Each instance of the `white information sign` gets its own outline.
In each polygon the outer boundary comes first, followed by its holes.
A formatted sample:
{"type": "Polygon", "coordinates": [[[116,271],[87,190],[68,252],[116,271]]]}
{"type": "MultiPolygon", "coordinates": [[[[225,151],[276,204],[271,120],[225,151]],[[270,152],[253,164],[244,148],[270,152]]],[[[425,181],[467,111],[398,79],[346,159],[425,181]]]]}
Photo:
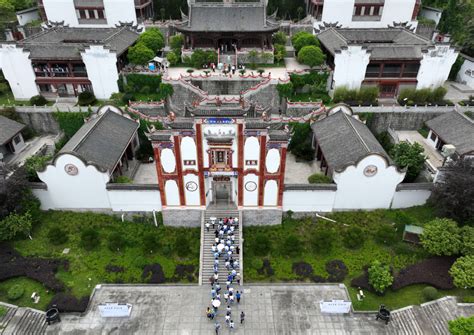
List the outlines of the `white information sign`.
{"type": "Polygon", "coordinates": [[[101,316],[105,318],[110,317],[129,317],[131,313],[132,308],[132,304],[106,303],[105,304],[101,304],[99,305],[99,309],[101,316]]]}
{"type": "Polygon", "coordinates": [[[322,313],[343,314],[350,313],[351,306],[351,302],[346,301],[342,300],[334,300],[330,301],[320,301],[320,308],[322,313]]]}

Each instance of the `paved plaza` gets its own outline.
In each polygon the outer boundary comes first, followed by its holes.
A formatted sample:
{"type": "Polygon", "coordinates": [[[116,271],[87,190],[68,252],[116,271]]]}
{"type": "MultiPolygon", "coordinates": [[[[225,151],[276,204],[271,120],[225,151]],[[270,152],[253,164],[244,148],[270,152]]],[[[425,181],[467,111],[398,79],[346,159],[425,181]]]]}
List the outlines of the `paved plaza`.
{"type": "MultiPolygon", "coordinates": [[[[214,334],[214,322],[207,319],[205,311],[210,302],[209,285],[199,286],[190,285],[182,286],[162,286],[106,285],[96,290],[85,316],[62,315],[62,322],[48,327],[46,334],[159,334],[173,335],[178,334],[214,334]],[[130,318],[101,318],[97,305],[107,302],[131,303],[133,307],[130,318]]],[[[373,315],[365,314],[337,315],[322,315],[319,305],[320,300],[348,299],[345,286],[333,285],[269,285],[245,285],[240,305],[235,303],[232,307],[232,317],[237,327],[231,333],[260,335],[271,334],[384,334],[386,330],[384,323],[376,322],[373,315]],[[246,315],[244,325],[240,324],[239,316],[242,309],[246,315]]],[[[223,303],[219,309],[217,321],[221,324],[221,334],[230,334],[231,330],[225,326],[224,316],[226,307],[223,303]]]]}

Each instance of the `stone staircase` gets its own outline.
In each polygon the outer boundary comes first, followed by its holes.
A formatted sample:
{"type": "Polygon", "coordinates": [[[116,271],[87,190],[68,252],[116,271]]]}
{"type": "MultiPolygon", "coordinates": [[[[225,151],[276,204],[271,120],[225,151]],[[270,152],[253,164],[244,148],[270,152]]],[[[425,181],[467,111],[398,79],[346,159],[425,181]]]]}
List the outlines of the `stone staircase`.
{"type": "Polygon", "coordinates": [[[458,304],[455,297],[448,296],[437,300],[425,303],[419,306],[410,306],[392,312],[392,320],[387,327],[387,334],[414,335],[420,335],[424,334],[437,335],[449,335],[448,322],[462,316],[466,317],[474,314],[474,304],[458,304]]]}
{"type": "Polygon", "coordinates": [[[7,312],[4,316],[0,318],[0,334],[5,335],[22,335],[26,334],[31,335],[37,335],[45,334],[47,325],[45,321],[45,313],[41,311],[28,308],[24,308],[6,304],[0,303],[0,306],[7,308],[7,312]]]}
{"type": "MultiPolygon", "coordinates": [[[[210,221],[211,217],[221,218],[228,217],[239,217],[239,227],[236,227],[234,232],[236,245],[238,244],[240,249],[239,260],[240,266],[241,282],[243,282],[243,274],[242,267],[243,263],[242,238],[241,230],[242,226],[242,220],[240,212],[236,209],[217,209],[213,210],[206,210],[202,217],[201,250],[200,275],[200,285],[209,285],[209,279],[214,273],[213,268],[214,262],[214,258],[211,247],[214,242],[215,237],[214,233],[215,229],[212,229],[212,224],[208,233],[204,225],[206,221],[210,221]]],[[[224,266],[224,261],[220,258],[219,274],[219,278],[227,278],[228,272],[224,266]]]]}

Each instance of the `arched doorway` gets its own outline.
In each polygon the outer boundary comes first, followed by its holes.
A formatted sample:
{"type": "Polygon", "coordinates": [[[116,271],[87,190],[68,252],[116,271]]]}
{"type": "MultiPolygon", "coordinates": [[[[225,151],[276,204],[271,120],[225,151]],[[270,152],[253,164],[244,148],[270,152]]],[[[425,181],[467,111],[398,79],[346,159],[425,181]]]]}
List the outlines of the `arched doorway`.
{"type": "Polygon", "coordinates": [[[235,53],[237,46],[237,39],[231,38],[222,38],[218,40],[218,46],[221,54],[235,54],[235,53]]]}

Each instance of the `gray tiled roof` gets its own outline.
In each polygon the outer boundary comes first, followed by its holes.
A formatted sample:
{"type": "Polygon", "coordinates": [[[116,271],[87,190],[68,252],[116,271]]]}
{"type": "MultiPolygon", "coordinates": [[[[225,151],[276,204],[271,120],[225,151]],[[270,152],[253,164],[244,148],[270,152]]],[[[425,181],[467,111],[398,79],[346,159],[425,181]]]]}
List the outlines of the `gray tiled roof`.
{"type": "Polygon", "coordinates": [[[17,134],[26,127],[25,125],[0,115],[0,145],[3,145],[8,142],[17,134]]]}
{"type": "Polygon", "coordinates": [[[376,153],[380,154],[388,159],[388,155],[366,125],[341,111],[339,111],[313,124],[312,127],[313,132],[320,147],[329,166],[335,170],[343,169],[346,165],[355,163],[370,153],[376,153]]]}
{"type": "Polygon", "coordinates": [[[169,123],[169,127],[173,129],[193,129],[195,123],[191,122],[177,121],[179,122],[175,122],[169,123]]]}
{"type": "Polygon", "coordinates": [[[149,135],[149,139],[153,141],[160,141],[158,142],[165,141],[171,141],[172,132],[164,130],[158,130],[160,131],[155,131],[155,132],[149,135]]]}
{"type": "Polygon", "coordinates": [[[58,27],[43,31],[17,43],[17,45],[29,50],[31,59],[48,59],[52,60],[71,59],[82,59],[80,53],[85,49],[92,45],[103,45],[108,49],[115,51],[119,55],[126,51],[138,38],[139,34],[129,28],[124,26],[119,28],[80,28],[58,27]]]}
{"type": "Polygon", "coordinates": [[[191,114],[195,116],[209,116],[224,117],[239,116],[243,116],[248,112],[247,110],[237,109],[225,109],[213,108],[211,109],[200,109],[190,110],[191,114]]]}
{"type": "Polygon", "coordinates": [[[218,4],[195,4],[191,5],[187,19],[175,27],[181,31],[212,32],[248,32],[277,31],[279,28],[279,23],[274,21],[272,18],[266,16],[265,12],[266,8],[263,4],[248,4],[241,4],[226,5],[218,4]]]}
{"type": "Polygon", "coordinates": [[[330,28],[318,34],[318,38],[323,46],[333,55],[339,51],[351,45],[360,45],[366,48],[371,54],[371,60],[398,59],[422,59],[422,52],[432,46],[432,42],[403,28],[356,29],[340,29],[330,28]]]}
{"type": "Polygon", "coordinates": [[[83,158],[86,162],[95,164],[111,173],[121,158],[124,152],[140,125],[135,121],[118,114],[108,109],[105,113],[83,125],[79,130],[61,150],[60,153],[66,153],[73,152],[83,158]]]}
{"type": "Polygon", "coordinates": [[[456,151],[459,155],[463,155],[474,150],[474,122],[466,116],[457,112],[450,112],[439,116],[426,122],[427,127],[433,130],[443,141],[456,147],[456,151]]]}
{"type": "Polygon", "coordinates": [[[272,141],[288,141],[289,137],[290,137],[289,133],[283,130],[270,130],[269,133],[269,139],[272,141]]]}

